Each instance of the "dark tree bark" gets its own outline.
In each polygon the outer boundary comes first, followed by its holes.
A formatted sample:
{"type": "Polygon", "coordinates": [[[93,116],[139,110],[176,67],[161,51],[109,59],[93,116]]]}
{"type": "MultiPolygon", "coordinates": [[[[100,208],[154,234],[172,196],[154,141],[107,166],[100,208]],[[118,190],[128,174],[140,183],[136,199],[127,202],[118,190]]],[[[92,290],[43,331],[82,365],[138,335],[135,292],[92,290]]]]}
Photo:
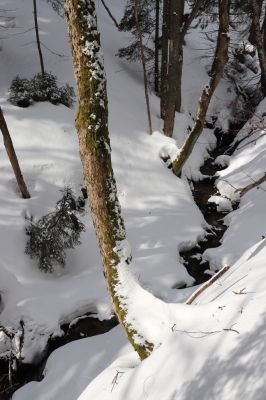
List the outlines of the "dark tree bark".
{"type": "Polygon", "coordinates": [[[175,116],[175,111],[180,111],[181,103],[181,86],[182,64],[182,60],[183,56],[182,51],[182,27],[184,11],[184,0],[172,0],[170,3],[169,28],[168,35],[168,63],[166,88],[164,120],[164,132],[166,136],[172,136],[173,132],[175,116]]]}
{"type": "Polygon", "coordinates": [[[205,87],[199,100],[195,124],[189,136],[182,147],[180,153],[177,158],[173,163],[173,172],[178,176],[179,176],[186,161],[190,155],[203,129],[206,115],[212,96],[222,76],[224,67],[228,60],[228,54],[229,38],[228,34],[229,28],[229,10],[230,0],[219,0],[219,29],[214,60],[212,66],[210,85],[205,87]]]}
{"type": "Polygon", "coordinates": [[[154,84],[155,94],[159,94],[160,75],[159,72],[159,46],[160,26],[160,0],[156,0],[155,9],[155,49],[154,68],[154,84]]]}
{"type": "Polygon", "coordinates": [[[168,63],[168,51],[169,29],[170,7],[170,0],[163,0],[163,13],[162,36],[162,50],[161,73],[161,83],[160,87],[161,107],[160,105],[161,111],[161,118],[164,119],[165,115],[166,102],[167,92],[167,85],[168,63]]]}
{"type": "Polygon", "coordinates": [[[183,46],[185,36],[194,19],[197,15],[201,7],[204,3],[204,0],[197,0],[194,5],[190,13],[184,17],[184,0],[164,0],[163,19],[162,42],[162,60],[161,83],[161,118],[165,119],[164,128],[164,133],[168,136],[172,136],[174,127],[175,111],[180,112],[182,101],[182,81],[183,59],[183,46]]]}
{"type": "Polygon", "coordinates": [[[111,163],[111,153],[108,126],[108,110],[105,72],[100,50],[100,38],[97,28],[94,0],[65,0],[65,4],[70,40],[72,48],[74,67],[79,96],[79,105],[76,120],[76,127],[79,139],[80,152],[93,222],[96,233],[103,262],[105,279],[115,312],[131,343],[142,360],[149,355],[153,346],[141,336],[127,319],[128,299],[126,295],[122,297],[118,289],[125,283],[121,281],[121,270],[129,271],[129,265],[131,261],[131,253],[125,250],[126,246],[126,234],[120,206],[117,196],[116,184],[111,163]]]}
{"type": "Polygon", "coordinates": [[[11,164],[20,190],[23,198],[28,199],[26,198],[30,198],[30,194],[29,193],[22,174],[20,168],[18,161],[12,141],[2,110],[0,106],[0,129],[2,132],[4,143],[5,148],[9,158],[11,164]]]}
{"type": "Polygon", "coordinates": [[[146,66],[146,62],[144,53],[143,42],[143,35],[139,21],[140,7],[139,0],[135,0],[135,12],[136,26],[138,34],[138,38],[141,56],[141,59],[143,71],[143,75],[144,89],[146,105],[148,124],[148,129],[150,136],[153,132],[152,128],[152,124],[150,106],[149,96],[148,89],[148,83],[146,66]]]}
{"type": "Polygon", "coordinates": [[[43,58],[41,47],[41,45],[39,35],[38,19],[37,14],[37,5],[36,0],[33,0],[33,9],[34,19],[35,29],[36,39],[39,56],[41,68],[41,72],[44,77],[45,72],[43,58]]]}

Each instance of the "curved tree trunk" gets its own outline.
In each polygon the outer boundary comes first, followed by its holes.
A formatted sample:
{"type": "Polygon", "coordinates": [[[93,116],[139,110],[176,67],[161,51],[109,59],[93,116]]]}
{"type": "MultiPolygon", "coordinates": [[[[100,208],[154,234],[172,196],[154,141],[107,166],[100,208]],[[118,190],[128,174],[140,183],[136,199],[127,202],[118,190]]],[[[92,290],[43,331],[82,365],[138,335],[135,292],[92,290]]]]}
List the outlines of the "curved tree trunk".
{"type": "Polygon", "coordinates": [[[228,35],[229,27],[229,8],[230,0],[219,0],[219,30],[215,55],[212,67],[210,85],[205,87],[199,100],[195,124],[188,138],[182,147],[180,153],[174,162],[172,167],[175,174],[179,176],[186,161],[190,155],[193,149],[195,144],[203,130],[206,114],[213,94],[221,78],[225,64],[227,63],[228,57],[228,53],[229,39],[228,35]]]}
{"type": "Polygon", "coordinates": [[[120,283],[120,270],[126,270],[131,260],[131,254],[126,248],[126,235],[120,207],[117,196],[116,184],[111,163],[111,153],[108,129],[108,111],[105,72],[100,47],[100,38],[97,28],[94,0],[65,0],[65,4],[75,72],[79,95],[79,106],[76,118],[76,126],[78,134],[85,181],[87,186],[92,217],[99,245],[104,267],[104,272],[108,288],[116,315],[124,328],[129,340],[142,359],[148,356],[153,346],[140,336],[131,324],[127,322],[127,298],[123,298],[119,292],[120,283]]]}

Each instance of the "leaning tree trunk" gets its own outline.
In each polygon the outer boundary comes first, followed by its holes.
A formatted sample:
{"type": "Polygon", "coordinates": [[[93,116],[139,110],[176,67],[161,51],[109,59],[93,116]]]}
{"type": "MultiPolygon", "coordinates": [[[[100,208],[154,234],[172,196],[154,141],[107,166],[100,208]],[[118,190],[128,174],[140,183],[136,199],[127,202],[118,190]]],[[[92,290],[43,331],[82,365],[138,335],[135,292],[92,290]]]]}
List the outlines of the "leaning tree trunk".
{"type": "Polygon", "coordinates": [[[104,267],[104,274],[115,312],[127,335],[129,340],[142,359],[148,356],[153,346],[144,339],[140,345],[140,336],[131,324],[127,322],[127,298],[121,297],[118,289],[121,283],[119,272],[127,267],[131,260],[131,255],[124,251],[126,234],[117,195],[116,184],[112,169],[108,125],[108,111],[105,72],[100,47],[100,38],[97,28],[94,0],[65,0],[65,5],[74,64],[79,96],[79,106],[76,118],[76,126],[79,139],[81,157],[86,185],[88,190],[92,218],[98,240],[104,267]]]}
{"type": "Polygon", "coordinates": [[[1,107],[0,108],[0,129],[2,132],[4,144],[7,153],[12,167],[20,190],[23,198],[27,199],[30,198],[30,195],[23,177],[12,141],[7,125],[6,121],[3,114],[1,107]]]}
{"type": "Polygon", "coordinates": [[[216,50],[211,73],[212,75],[209,86],[205,87],[199,100],[195,124],[188,138],[183,145],[179,154],[172,167],[175,174],[179,176],[186,161],[189,157],[194,147],[194,146],[203,130],[206,114],[213,94],[221,78],[225,64],[227,63],[228,57],[229,35],[228,37],[229,25],[229,10],[230,0],[219,0],[219,29],[216,50]]]}

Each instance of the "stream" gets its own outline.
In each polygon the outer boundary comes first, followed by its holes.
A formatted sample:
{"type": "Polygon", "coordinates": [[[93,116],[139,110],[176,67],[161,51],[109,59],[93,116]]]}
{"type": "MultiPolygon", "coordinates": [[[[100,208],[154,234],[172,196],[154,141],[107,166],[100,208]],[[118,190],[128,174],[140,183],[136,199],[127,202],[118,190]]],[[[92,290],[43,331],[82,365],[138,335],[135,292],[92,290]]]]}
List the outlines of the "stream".
{"type": "MultiPolygon", "coordinates": [[[[192,188],[192,193],[195,201],[202,213],[206,222],[210,225],[210,229],[207,230],[205,238],[199,241],[197,245],[190,249],[179,252],[180,257],[183,264],[186,268],[188,272],[195,280],[195,285],[201,284],[209,279],[210,277],[209,273],[206,273],[209,268],[209,262],[202,258],[203,253],[208,249],[217,247],[221,245],[221,241],[225,232],[227,227],[223,222],[224,217],[231,211],[223,212],[218,212],[216,204],[208,201],[210,197],[217,194],[217,189],[215,185],[217,171],[221,170],[224,168],[214,163],[214,162],[219,155],[230,155],[234,152],[234,147],[230,147],[235,138],[236,133],[240,128],[232,125],[231,126],[228,133],[224,133],[218,128],[214,129],[214,133],[217,139],[217,143],[216,148],[209,152],[210,157],[206,160],[200,169],[201,173],[207,177],[198,181],[190,181],[192,188]]],[[[238,202],[232,205],[234,211],[238,206],[238,202]]]]}

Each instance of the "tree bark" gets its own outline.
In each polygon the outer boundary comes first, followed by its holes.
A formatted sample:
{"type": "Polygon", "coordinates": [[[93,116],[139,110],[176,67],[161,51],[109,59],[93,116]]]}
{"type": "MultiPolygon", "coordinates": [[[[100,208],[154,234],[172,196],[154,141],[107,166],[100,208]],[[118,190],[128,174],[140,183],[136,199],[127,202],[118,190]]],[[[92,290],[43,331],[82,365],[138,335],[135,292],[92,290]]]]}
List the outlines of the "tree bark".
{"type": "Polygon", "coordinates": [[[197,0],[194,5],[190,13],[184,19],[184,0],[179,0],[169,1],[165,0],[164,5],[163,37],[162,58],[162,71],[161,110],[161,117],[165,120],[164,125],[164,133],[168,136],[172,136],[174,127],[175,111],[180,113],[182,102],[182,81],[183,59],[183,48],[184,38],[192,22],[198,13],[205,0],[197,0]]]}
{"type": "Polygon", "coordinates": [[[164,135],[171,137],[173,133],[175,116],[175,111],[180,111],[181,103],[181,91],[182,61],[183,57],[182,50],[183,43],[182,34],[182,27],[184,11],[184,0],[172,0],[170,4],[169,29],[168,34],[168,64],[167,77],[165,101],[164,124],[164,135]]]}
{"type": "Polygon", "coordinates": [[[20,190],[23,198],[28,199],[26,198],[30,198],[30,194],[29,193],[22,174],[21,171],[15,151],[9,131],[1,108],[0,106],[0,129],[2,132],[4,143],[5,148],[6,150],[11,164],[20,190]]]}
{"type": "Polygon", "coordinates": [[[139,21],[140,7],[139,0],[135,0],[135,13],[136,27],[138,35],[138,38],[140,49],[142,66],[143,70],[143,75],[144,89],[146,105],[148,124],[148,129],[150,136],[153,132],[152,128],[152,124],[150,106],[149,96],[148,89],[148,81],[147,76],[146,63],[144,51],[143,46],[143,35],[139,21]]]}
{"type": "Polygon", "coordinates": [[[229,39],[228,35],[229,27],[229,10],[230,0],[219,0],[219,29],[217,43],[214,60],[212,65],[210,85],[205,87],[199,100],[195,124],[189,136],[182,147],[178,156],[172,165],[173,171],[177,176],[179,176],[186,161],[189,157],[199,136],[202,132],[204,125],[206,114],[213,94],[222,76],[223,70],[228,58],[228,53],[229,39]]]}
{"type": "Polygon", "coordinates": [[[75,73],[79,95],[79,105],[76,120],[76,127],[79,139],[81,160],[82,160],[85,181],[88,191],[91,213],[102,257],[105,277],[115,312],[127,335],[129,340],[142,360],[149,355],[153,346],[139,334],[127,319],[127,298],[121,296],[118,289],[122,284],[120,280],[121,270],[128,270],[131,259],[130,251],[123,252],[126,242],[126,235],[120,206],[117,196],[116,184],[111,163],[111,153],[108,126],[108,109],[106,87],[106,81],[103,61],[100,50],[100,38],[97,28],[94,0],[65,0],[65,5],[75,73]]]}
{"type": "Polygon", "coordinates": [[[159,47],[160,21],[160,0],[156,0],[155,9],[155,49],[154,68],[154,86],[155,92],[158,96],[159,92],[159,84],[160,79],[159,74],[159,47]]]}
{"type": "Polygon", "coordinates": [[[41,47],[41,45],[39,35],[38,19],[37,14],[37,5],[36,0],[33,0],[33,9],[35,29],[36,39],[39,56],[41,68],[41,72],[44,77],[45,72],[43,58],[41,47]]]}
{"type": "Polygon", "coordinates": [[[170,6],[170,0],[163,0],[163,13],[162,36],[162,53],[161,70],[161,74],[160,97],[161,99],[160,104],[160,108],[161,118],[164,119],[165,115],[167,91],[167,85],[168,63],[168,51],[169,29],[170,6]]]}

